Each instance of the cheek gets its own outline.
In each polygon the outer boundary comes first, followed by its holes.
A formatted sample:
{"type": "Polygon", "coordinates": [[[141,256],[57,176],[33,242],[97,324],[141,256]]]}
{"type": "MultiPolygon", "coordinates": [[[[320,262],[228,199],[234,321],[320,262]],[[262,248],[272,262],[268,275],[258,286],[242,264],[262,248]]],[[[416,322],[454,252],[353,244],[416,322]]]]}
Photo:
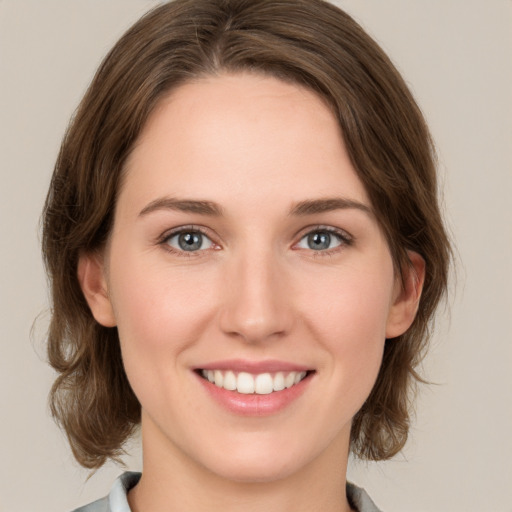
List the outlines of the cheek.
{"type": "Polygon", "coordinates": [[[189,349],[195,344],[212,316],[212,290],[216,286],[203,274],[201,280],[179,271],[172,272],[155,264],[143,266],[126,258],[111,277],[114,287],[113,304],[117,322],[124,367],[131,386],[144,410],[149,411],[162,422],[171,422],[175,407],[161,407],[165,404],[186,402],[193,419],[194,401],[184,390],[177,398],[173,390],[184,388],[180,383],[188,366],[184,362],[189,349]]]}
{"type": "Polygon", "coordinates": [[[376,337],[380,339],[385,336],[386,325],[392,301],[394,282],[392,265],[386,262],[381,264],[372,272],[371,267],[353,267],[347,268],[342,271],[333,270],[330,274],[312,276],[309,280],[304,283],[302,298],[305,312],[309,310],[311,319],[334,337],[339,337],[341,342],[344,338],[355,340],[359,338],[361,343],[376,337]]]}
{"type": "Polygon", "coordinates": [[[130,360],[153,360],[156,369],[165,362],[169,365],[170,355],[175,360],[180,353],[196,340],[214,313],[213,308],[214,301],[212,296],[216,286],[213,277],[204,272],[190,273],[174,269],[171,274],[168,267],[156,264],[140,264],[145,258],[126,258],[122,265],[118,265],[110,278],[114,285],[112,300],[126,366],[130,364],[130,360]]]}
{"type": "Polygon", "coordinates": [[[323,282],[309,283],[308,290],[317,290],[313,297],[305,298],[303,310],[313,337],[319,341],[329,356],[332,370],[336,373],[336,379],[341,380],[344,386],[351,389],[358,388],[362,391],[353,396],[369,393],[379,371],[384,347],[387,321],[392,299],[394,280],[392,264],[385,261],[373,269],[370,265],[360,269],[352,267],[344,272],[333,272],[330,279],[323,282]]]}

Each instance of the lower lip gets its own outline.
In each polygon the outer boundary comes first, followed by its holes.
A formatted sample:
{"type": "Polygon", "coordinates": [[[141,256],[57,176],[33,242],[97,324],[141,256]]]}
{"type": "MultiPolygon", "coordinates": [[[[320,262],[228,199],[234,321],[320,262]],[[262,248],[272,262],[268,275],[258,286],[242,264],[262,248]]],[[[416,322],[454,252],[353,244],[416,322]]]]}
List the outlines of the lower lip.
{"type": "Polygon", "coordinates": [[[288,407],[302,395],[311,381],[312,374],[307,375],[304,379],[297,384],[283,390],[261,395],[259,394],[244,394],[229,390],[219,387],[200,376],[195,374],[204,388],[208,393],[216,402],[229,411],[238,415],[253,416],[266,416],[278,413],[288,407]]]}

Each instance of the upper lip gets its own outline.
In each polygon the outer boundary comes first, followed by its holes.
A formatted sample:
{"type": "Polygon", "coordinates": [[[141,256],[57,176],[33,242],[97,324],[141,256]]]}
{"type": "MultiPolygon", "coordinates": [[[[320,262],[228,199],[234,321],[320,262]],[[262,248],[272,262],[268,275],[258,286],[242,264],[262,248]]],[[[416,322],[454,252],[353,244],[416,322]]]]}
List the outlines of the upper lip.
{"type": "Polygon", "coordinates": [[[278,360],[268,360],[256,361],[237,359],[232,359],[226,360],[215,361],[196,368],[198,370],[216,370],[241,372],[245,372],[255,374],[265,373],[288,372],[297,371],[295,372],[309,371],[313,368],[300,364],[278,360]]]}

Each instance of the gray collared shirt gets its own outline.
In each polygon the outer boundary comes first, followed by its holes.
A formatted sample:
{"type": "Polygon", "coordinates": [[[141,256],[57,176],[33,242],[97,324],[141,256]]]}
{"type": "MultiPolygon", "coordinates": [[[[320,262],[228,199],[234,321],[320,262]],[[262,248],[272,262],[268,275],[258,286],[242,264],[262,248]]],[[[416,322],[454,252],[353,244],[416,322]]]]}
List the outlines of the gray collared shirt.
{"type": "MultiPolygon", "coordinates": [[[[78,508],[73,512],[131,512],[127,498],[128,491],[137,484],[141,476],[141,473],[131,472],[124,472],[114,483],[108,496],[82,507],[78,508]]],[[[347,496],[351,506],[358,512],[381,512],[376,506],[365,491],[351,483],[347,483],[347,496]]]]}

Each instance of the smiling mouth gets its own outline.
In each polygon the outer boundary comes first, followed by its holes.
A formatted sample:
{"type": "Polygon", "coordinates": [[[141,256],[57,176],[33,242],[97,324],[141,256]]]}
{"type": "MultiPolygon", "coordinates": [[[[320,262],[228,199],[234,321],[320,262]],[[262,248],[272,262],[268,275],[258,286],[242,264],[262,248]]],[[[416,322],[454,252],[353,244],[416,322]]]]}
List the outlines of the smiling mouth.
{"type": "Polygon", "coordinates": [[[249,394],[266,395],[293,387],[309,376],[313,372],[307,371],[297,371],[253,374],[246,372],[239,372],[219,370],[203,370],[198,370],[198,374],[203,378],[218,387],[230,391],[235,391],[242,394],[249,394]]]}

